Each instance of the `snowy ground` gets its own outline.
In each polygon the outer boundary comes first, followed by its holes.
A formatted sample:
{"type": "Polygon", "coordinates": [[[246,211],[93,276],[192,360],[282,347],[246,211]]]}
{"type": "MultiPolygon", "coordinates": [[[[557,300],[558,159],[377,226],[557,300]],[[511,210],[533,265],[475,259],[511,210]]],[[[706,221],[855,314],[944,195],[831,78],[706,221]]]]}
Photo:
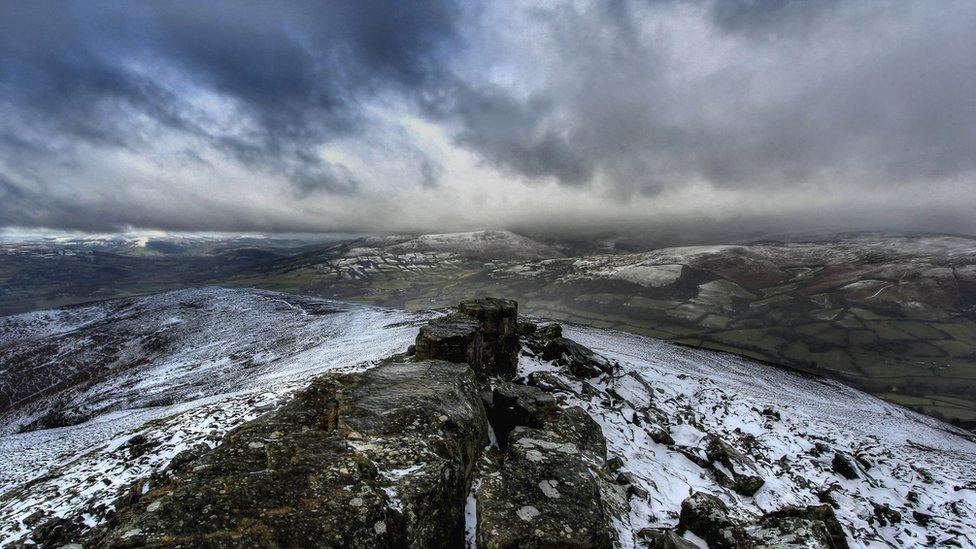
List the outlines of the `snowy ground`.
{"type": "MultiPolygon", "coordinates": [[[[974,479],[976,468],[976,444],[954,428],[831,381],[804,376],[730,355],[681,347],[638,336],[577,326],[565,329],[566,335],[621,364],[621,376],[591,382],[600,393],[591,398],[565,393],[568,403],[583,406],[599,421],[608,440],[609,453],[624,458],[625,467],[651,495],[647,502],[631,499],[631,515],[616,525],[623,547],[633,546],[634,533],[647,526],[675,526],[681,501],[696,490],[717,494],[744,520],[790,505],[819,505],[816,493],[829,488],[853,547],[976,546],[976,486],[957,490],[974,479]],[[676,445],[696,452],[707,433],[715,434],[753,459],[765,484],[754,497],[744,497],[718,485],[711,473],[695,464],[678,450],[653,442],[643,426],[634,424],[634,415],[649,410],[667,416],[676,445]],[[860,479],[847,480],[833,472],[831,464],[835,449],[861,457],[871,468],[860,467],[860,479]],[[887,505],[901,515],[900,523],[879,524],[872,504],[887,505]],[[814,456],[817,442],[828,445],[831,450],[814,456]]],[[[522,359],[521,374],[541,369],[560,373],[551,364],[522,359]]],[[[562,379],[582,390],[579,383],[563,375],[562,379]]]]}
{"type": "MultiPolygon", "coordinates": [[[[0,547],[19,537],[25,530],[22,520],[38,511],[63,516],[71,511],[108,503],[116,497],[119,489],[164,467],[175,454],[202,442],[213,446],[227,431],[275,407],[314,376],[327,371],[350,371],[368,367],[372,362],[404,349],[415,337],[420,315],[254,290],[207,289],[182,291],[64,311],[34,313],[3,318],[0,343],[10,344],[12,334],[28,345],[54,339],[78,346],[67,334],[93,331],[120,332],[133,339],[168,331],[165,350],[151,361],[66,391],[67,398],[39,400],[86,407],[96,417],[79,425],[16,434],[16,427],[45,412],[42,405],[0,413],[0,464],[0,547]],[[126,442],[140,432],[149,439],[152,448],[136,457],[126,442]],[[169,404],[152,406],[146,404],[160,400],[169,404]]],[[[0,363],[0,370],[10,370],[14,365],[0,363]]]]}
{"type": "MultiPolygon", "coordinates": [[[[84,371],[84,360],[111,352],[112,360],[100,364],[112,374],[86,377],[55,398],[57,386],[45,387],[33,401],[0,412],[0,546],[18,538],[29,528],[22,521],[38,511],[58,516],[113,500],[120,489],[164,467],[177,452],[200,443],[214,445],[227,431],[275,407],[319,372],[357,370],[406,347],[429,316],[253,290],[204,289],[181,291],[61,311],[33,313],[0,319],[0,379],[25,374],[2,357],[61,343],[53,354],[71,365],[64,372],[84,371]],[[78,425],[17,433],[54,404],[71,409],[82,407],[92,418],[78,425]],[[148,342],[151,359],[143,363],[126,358],[143,348],[122,348],[120,339],[148,342]],[[137,450],[128,441],[140,433],[149,441],[137,450]],[[117,334],[118,338],[99,339],[99,333],[117,334]]],[[[579,382],[566,378],[578,391],[563,395],[569,403],[585,406],[603,427],[611,454],[625,457],[624,467],[650,495],[647,501],[631,500],[631,513],[616,524],[623,547],[633,546],[635,531],[650,525],[675,525],[680,502],[695,489],[717,494],[744,518],[792,504],[818,504],[816,493],[833,485],[832,496],[839,504],[838,515],[855,546],[884,547],[957,544],[976,547],[976,491],[956,488],[974,480],[976,445],[950,427],[843,386],[718,353],[688,349],[633,335],[577,326],[566,328],[566,335],[621,364],[621,376],[593,381],[597,396],[585,398],[579,382]],[[691,451],[711,432],[752,457],[766,484],[754,497],[743,497],[717,485],[712,475],[677,450],[654,442],[633,415],[648,413],[667,417],[675,443],[691,451]],[[860,456],[869,466],[856,481],[843,479],[830,469],[833,449],[860,456]],[[900,523],[879,524],[872,503],[900,511],[900,523]],[[832,449],[818,456],[811,453],[818,441],[832,449]],[[763,412],[767,407],[779,414],[779,420],[763,412]],[[913,512],[930,518],[926,527],[913,512]]],[[[522,358],[522,374],[537,369],[557,370],[550,364],[522,358]]],[[[37,362],[35,367],[60,368],[56,362],[37,362]]]]}

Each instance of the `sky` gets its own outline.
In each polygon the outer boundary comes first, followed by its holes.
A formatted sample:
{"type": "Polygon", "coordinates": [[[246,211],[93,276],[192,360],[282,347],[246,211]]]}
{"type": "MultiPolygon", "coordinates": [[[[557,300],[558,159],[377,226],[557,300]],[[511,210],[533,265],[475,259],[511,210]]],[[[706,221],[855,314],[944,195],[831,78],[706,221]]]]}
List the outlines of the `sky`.
{"type": "Polygon", "coordinates": [[[895,230],[976,233],[976,1],[819,0],[382,1],[41,2],[0,1],[0,227],[106,232],[137,228],[178,231],[360,232],[449,231],[488,228],[565,231],[670,231],[718,234],[800,230],[895,230]]]}

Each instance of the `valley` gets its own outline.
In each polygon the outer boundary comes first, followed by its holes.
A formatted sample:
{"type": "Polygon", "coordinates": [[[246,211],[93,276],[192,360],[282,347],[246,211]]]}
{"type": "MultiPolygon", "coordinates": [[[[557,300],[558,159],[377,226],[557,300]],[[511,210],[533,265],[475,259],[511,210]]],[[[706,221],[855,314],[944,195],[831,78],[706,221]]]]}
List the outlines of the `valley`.
{"type": "Polygon", "coordinates": [[[508,295],[519,300],[525,313],[668,340],[683,345],[728,352],[834,378],[886,399],[971,428],[976,424],[976,240],[954,236],[858,233],[716,245],[653,249],[636,252],[594,242],[587,245],[522,236],[505,230],[438,235],[365,237],[326,243],[290,242],[287,247],[254,240],[238,245],[220,241],[191,249],[191,253],[146,254],[73,248],[6,246],[2,292],[6,308],[49,306],[192,286],[253,287],[414,310],[437,309],[469,296],[508,295]]]}

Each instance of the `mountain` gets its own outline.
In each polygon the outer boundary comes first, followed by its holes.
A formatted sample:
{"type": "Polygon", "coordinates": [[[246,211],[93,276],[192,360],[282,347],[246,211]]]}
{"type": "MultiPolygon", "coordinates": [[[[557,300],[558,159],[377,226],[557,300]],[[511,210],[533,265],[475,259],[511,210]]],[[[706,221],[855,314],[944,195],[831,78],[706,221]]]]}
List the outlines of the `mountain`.
{"type": "Polygon", "coordinates": [[[465,539],[484,547],[514,539],[543,543],[574,539],[586,546],[656,546],[733,539],[756,546],[904,545],[976,545],[976,442],[966,432],[835,382],[723,353],[684,347],[630,333],[515,316],[515,303],[494,300],[464,301],[457,312],[409,312],[259,290],[202,288],[17,315],[0,319],[0,525],[0,545],[30,539],[52,546],[86,538],[111,547],[208,539],[232,546],[301,540],[300,535],[339,535],[351,545],[465,539]],[[586,524],[587,539],[572,530],[586,524]]]}
{"type": "Polygon", "coordinates": [[[686,345],[726,351],[838,379],[887,399],[976,429],[976,239],[955,236],[860,233],[761,241],[745,244],[664,248],[649,251],[560,257],[555,251],[543,259],[487,261],[450,252],[399,252],[396,243],[373,247],[350,243],[270,266],[259,274],[241,276],[236,283],[411,309],[443,307],[471,295],[507,295],[517,299],[527,313],[661,338],[686,345]]]}
{"type": "Polygon", "coordinates": [[[715,245],[644,249],[635,241],[622,242],[605,235],[590,241],[534,238],[506,231],[482,231],[470,233],[353,237],[292,247],[229,238],[192,252],[148,255],[109,252],[64,245],[11,243],[0,246],[0,314],[191,286],[213,285],[250,287],[414,310],[448,306],[469,296],[504,295],[517,299],[526,313],[665,339],[679,344],[725,351],[837,379],[881,397],[971,429],[976,428],[976,239],[958,236],[875,233],[816,234],[715,245]]]}

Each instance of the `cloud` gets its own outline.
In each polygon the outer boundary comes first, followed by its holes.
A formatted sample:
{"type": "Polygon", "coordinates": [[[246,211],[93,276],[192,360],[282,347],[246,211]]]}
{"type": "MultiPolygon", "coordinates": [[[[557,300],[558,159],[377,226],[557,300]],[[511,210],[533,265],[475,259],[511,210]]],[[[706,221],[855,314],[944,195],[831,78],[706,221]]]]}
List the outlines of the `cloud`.
{"type": "Polygon", "coordinates": [[[805,210],[811,220],[826,212],[837,228],[873,227],[976,230],[957,209],[976,200],[976,3],[954,0],[932,5],[879,0],[594,0],[474,2],[283,2],[272,4],[224,1],[135,3],[118,1],[17,3],[5,8],[0,24],[0,130],[0,224],[107,230],[128,225],[160,228],[236,230],[449,230],[482,226],[536,227],[655,226],[695,211],[694,222],[719,227],[788,224],[805,210]]]}
{"type": "Polygon", "coordinates": [[[741,188],[844,181],[851,185],[900,184],[973,174],[976,164],[976,44],[976,6],[966,2],[946,2],[937,8],[885,2],[622,2],[561,5],[542,14],[532,5],[506,22],[519,30],[506,36],[514,49],[540,52],[508,69],[530,84],[532,91],[494,89],[461,101],[457,113],[464,127],[457,139],[501,168],[574,186],[602,177],[623,190],[655,193],[668,186],[682,186],[694,181],[741,188]]]}
{"type": "MultiPolygon", "coordinates": [[[[40,152],[56,143],[67,150],[80,143],[137,150],[152,156],[159,136],[187,138],[261,172],[283,174],[303,193],[318,190],[348,192],[356,187],[355,177],[318,157],[317,148],[333,139],[356,132],[361,104],[387,88],[410,90],[438,77],[441,49],[455,38],[454,24],[459,11],[449,2],[423,2],[409,8],[398,2],[299,2],[254,3],[174,1],[142,4],[119,2],[17,4],[6,8],[0,27],[0,55],[5,61],[0,72],[0,101],[15,117],[0,127],[0,142],[9,143],[26,133],[35,135],[33,141],[20,141],[21,147],[32,146],[40,152]]],[[[14,162],[25,152],[3,147],[8,162],[14,162]]]]}

